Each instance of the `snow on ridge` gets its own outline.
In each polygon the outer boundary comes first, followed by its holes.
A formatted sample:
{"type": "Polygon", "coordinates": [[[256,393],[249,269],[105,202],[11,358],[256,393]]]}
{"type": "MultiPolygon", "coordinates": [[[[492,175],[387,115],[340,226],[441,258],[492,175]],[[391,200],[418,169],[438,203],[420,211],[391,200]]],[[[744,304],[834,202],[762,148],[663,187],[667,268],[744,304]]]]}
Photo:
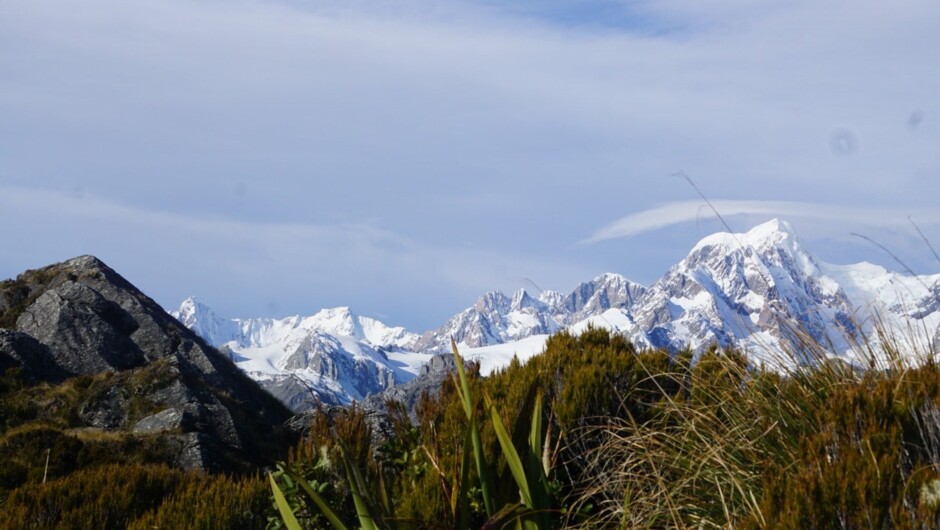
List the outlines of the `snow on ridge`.
{"type": "Polygon", "coordinates": [[[694,254],[703,249],[711,247],[721,246],[732,250],[750,247],[756,249],[764,249],[771,246],[777,246],[786,241],[795,241],[797,237],[791,225],[785,221],[775,218],[758,225],[743,233],[719,232],[703,237],[694,245],[689,254],[694,254]]]}
{"type": "Polygon", "coordinates": [[[351,312],[348,307],[326,308],[313,315],[273,319],[224,320],[193,299],[187,299],[175,315],[188,326],[219,339],[229,337],[225,344],[241,358],[239,365],[261,377],[280,377],[288,372],[277,361],[295,353],[302,368],[291,373],[317,384],[341,401],[415,376],[433,352],[449,353],[451,336],[456,339],[467,358],[480,360],[486,374],[505,365],[517,354],[521,361],[541,352],[548,335],[564,329],[579,335],[590,325],[623,334],[640,347],[703,348],[714,342],[746,349],[760,357],[793,347],[780,321],[797,322],[820,343],[833,344],[833,353],[848,359],[854,354],[849,340],[832,334],[871,330],[870,312],[877,312],[891,325],[902,325],[913,320],[940,339],[940,275],[910,277],[869,263],[835,265],[819,262],[805,250],[789,223],[775,219],[738,234],[720,233],[702,238],[685,257],[648,289],[617,273],[603,273],[566,294],[543,290],[536,296],[521,288],[509,296],[497,290],[483,294],[474,304],[447,320],[440,328],[418,335],[351,312]]]}
{"type": "Polygon", "coordinates": [[[464,344],[457,344],[462,357],[466,360],[479,362],[481,374],[488,375],[499,369],[507,367],[514,357],[518,358],[523,363],[530,358],[543,352],[546,342],[550,335],[546,334],[540,334],[526,337],[517,341],[476,347],[470,347],[464,344]]]}
{"type": "Polygon", "coordinates": [[[308,394],[311,388],[326,402],[345,403],[414,378],[429,359],[430,355],[408,351],[409,346],[417,340],[417,336],[401,327],[390,327],[375,319],[356,315],[347,307],[326,308],[310,316],[295,315],[283,318],[225,319],[217,316],[211,309],[189,297],[173,315],[213,345],[230,354],[235,364],[292,407],[310,407],[316,402],[308,394]]]}
{"type": "Polygon", "coordinates": [[[910,276],[891,271],[881,266],[867,262],[862,262],[845,266],[826,263],[820,263],[827,276],[832,278],[852,297],[865,302],[879,302],[887,306],[899,305],[903,300],[916,300],[931,295],[931,288],[940,281],[940,274],[910,276]]]}

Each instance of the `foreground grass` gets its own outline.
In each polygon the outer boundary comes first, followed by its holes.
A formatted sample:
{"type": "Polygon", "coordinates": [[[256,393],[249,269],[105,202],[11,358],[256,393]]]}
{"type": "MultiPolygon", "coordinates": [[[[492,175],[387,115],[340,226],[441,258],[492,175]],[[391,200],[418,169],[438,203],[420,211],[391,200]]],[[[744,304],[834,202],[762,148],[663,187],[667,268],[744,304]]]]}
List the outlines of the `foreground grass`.
{"type": "MultiPolygon", "coordinates": [[[[627,341],[601,330],[590,330],[577,338],[563,333],[550,339],[545,354],[523,365],[517,362],[489,378],[471,377],[474,416],[492,483],[510,499],[518,490],[491,422],[501,417],[504,425],[530,425],[532,391],[542,397],[543,455],[524,464],[546,468],[551,502],[543,527],[622,528],[927,528],[940,527],[940,368],[934,363],[859,371],[839,363],[827,363],[782,374],[754,369],[740,353],[712,350],[691,363],[691,355],[636,350],[627,341]]],[[[468,418],[458,388],[453,383],[421,402],[416,425],[400,413],[382,438],[351,410],[342,418],[322,418],[285,468],[313,484],[338,517],[353,522],[357,513],[343,472],[335,465],[338,446],[357,447],[355,464],[362,473],[366,493],[390,499],[393,511],[376,516],[376,528],[446,528],[481,527],[490,519],[482,491],[460,492],[468,418]],[[470,505],[469,515],[455,508],[470,505]]],[[[287,491],[301,525],[326,527],[323,513],[294,488],[287,491]]],[[[520,455],[529,449],[523,428],[513,436],[520,455]]]]}

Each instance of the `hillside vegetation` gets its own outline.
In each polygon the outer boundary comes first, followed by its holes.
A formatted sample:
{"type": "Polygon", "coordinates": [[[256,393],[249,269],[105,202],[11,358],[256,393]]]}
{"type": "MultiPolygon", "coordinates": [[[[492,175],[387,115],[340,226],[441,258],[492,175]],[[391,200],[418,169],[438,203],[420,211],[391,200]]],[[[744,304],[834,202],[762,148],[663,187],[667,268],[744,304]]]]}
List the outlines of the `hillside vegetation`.
{"type": "MultiPolygon", "coordinates": [[[[56,385],[24,378],[19,369],[7,369],[0,378],[0,529],[66,529],[185,528],[218,529],[265,528],[270,494],[260,477],[250,474],[240,477],[181,470],[174,466],[184,448],[174,432],[136,434],[123,430],[109,430],[87,427],[80,417],[84,406],[117,389],[139,397],[138,385],[159,384],[161,363],[156,363],[144,370],[75,377],[56,385]]],[[[150,402],[138,397],[129,408],[132,421],[153,411],[150,402]]]]}
{"type": "MultiPolygon", "coordinates": [[[[543,354],[522,365],[516,362],[487,379],[468,373],[473,415],[467,416],[459,384],[452,380],[436,395],[422,398],[413,423],[402,409],[391,405],[390,419],[378,433],[360,409],[318,416],[306,441],[294,449],[278,480],[302,528],[336,527],[325,515],[328,511],[350,529],[370,523],[376,528],[496,528],[500,526],[614,528],[930,528],[940,526],[940,367],[928,357],[918,367],[892,366],[860,372],[840,363],[826,363],[784,374],[755,370],[739,352],[710,350],[693,363],[689,352],[672,355],[656,350],[638,351],[623,338],[594,328],[577,337],[564,333],[551,337],[543,354]],[[534,467],[546,469],[547,508],[531,511],[512,460],[524,466],[527,477],[534,467]],[[465,464],[471,425],[478,425],[487,486],[477,467],[465,464]],[[509,451],[497,431],[501,428],[512,438],[515,451],[509,451]],[[299,483],[301,479],[311,486],[325,511],[299,483]],[[532,446],[532,427],[538,423],[541,444],[532,446]]],[[[527,483],[535,491],[537,478],[527,483]]]]}

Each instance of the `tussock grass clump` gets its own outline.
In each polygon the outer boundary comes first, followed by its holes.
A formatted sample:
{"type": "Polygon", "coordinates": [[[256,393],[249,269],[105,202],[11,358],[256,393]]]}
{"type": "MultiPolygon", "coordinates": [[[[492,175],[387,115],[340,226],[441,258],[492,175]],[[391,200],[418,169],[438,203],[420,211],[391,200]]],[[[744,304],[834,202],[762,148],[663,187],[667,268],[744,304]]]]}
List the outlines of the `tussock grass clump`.
{"type": "Polygon", "coordinates": [[[597,447],[589,453],[582,471],[574,481],[578,496],[576,506],[593,507],[589,517],[574,526],[591,527],[645,528],[725,527],[758,508],[764,471],[768,464],[783,466],[792,458],[792,447],[801,436],[813,428],[814,421],[807,409],[827,395],[825,389],[806,380],[813,392],[801,387],[787,388],[792,381],[773,373],[756,373],[749,369],[745,357],[733,351],[712,350],[706,353],[695,363],[675,363],[671,372],[647,372],[649,377],[670,381],[671,387],[660,386],[660,398],[645,417],[628,414],[608,417],[573,434],[576,438],[593,440],[597,447]]]}
{"type": "Polygon", "coordinates": [[[667,376],[679,385],[679,392],[663,392],[654,413],[643,419],[630,415],[608,418],[604,423],[581,430],[576,436],[593,440],[597,445],[574,483],[579,495],[574,505],[594,508],[590,516],[571,525],[590,528],[936,528],[940,522],[940,367],[929,361],[910,368],[896,361],[890,368],[860,370],[839,362],[824,362],[783,373],[755,369],[737,352],[712,350],[687,369],[681,367],[667,376]]]}

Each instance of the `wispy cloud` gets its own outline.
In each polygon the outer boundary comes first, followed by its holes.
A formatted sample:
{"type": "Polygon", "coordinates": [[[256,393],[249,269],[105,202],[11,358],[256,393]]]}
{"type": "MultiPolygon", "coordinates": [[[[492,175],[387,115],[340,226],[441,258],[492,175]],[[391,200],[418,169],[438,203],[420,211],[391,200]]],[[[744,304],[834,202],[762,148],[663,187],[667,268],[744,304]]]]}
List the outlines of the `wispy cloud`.
{"type": "Polygon", "coordinates": [[[940,223],[940,211],[933,209],[904,209],[864,208],[803,202],[748,200],[709,200],[714,210],[703,201],[693,201],[672,202],[622,217],[600,228],[588,237],[580,241],[578,245],[588,245],[619,238],[627,238],[681,224],[716,218],[716,212],[725,218],[743,215],[759,215],[834,221],[844,224],[850,224],[859,228],[873,226],[880,227],[910,225],[910,216],[922,223],[931,224],[940,223]]]}
{"type": "Polygon", "coordinates": [[[136,207],[90,193],[65,192],[27,187],[0,185],[0,226],[5,227],[5,250],[0,258],[0,277],[83,254],[96,254],[170,309],[188,295],[197,295],[230,316],[281,315],[306,312],[328,306],[348,305],[362,313],[392,315],[390,323],[410,325],[417,330],[439,324],[443,316],[473,302],[478,295],[495,288],[511,289],[522,286],[518,278],[529,275],[549,279],[586,277],[591,271],[568,264],[534,258],[522,252],[475,248],[452,243],[441,245],[419,241],[383,228],[374,222],[319,224],[292,222],[252,222],[209,214],[198,215],[136,207]],[[428,314],[407,311],[418,303],[428,314]]]}

